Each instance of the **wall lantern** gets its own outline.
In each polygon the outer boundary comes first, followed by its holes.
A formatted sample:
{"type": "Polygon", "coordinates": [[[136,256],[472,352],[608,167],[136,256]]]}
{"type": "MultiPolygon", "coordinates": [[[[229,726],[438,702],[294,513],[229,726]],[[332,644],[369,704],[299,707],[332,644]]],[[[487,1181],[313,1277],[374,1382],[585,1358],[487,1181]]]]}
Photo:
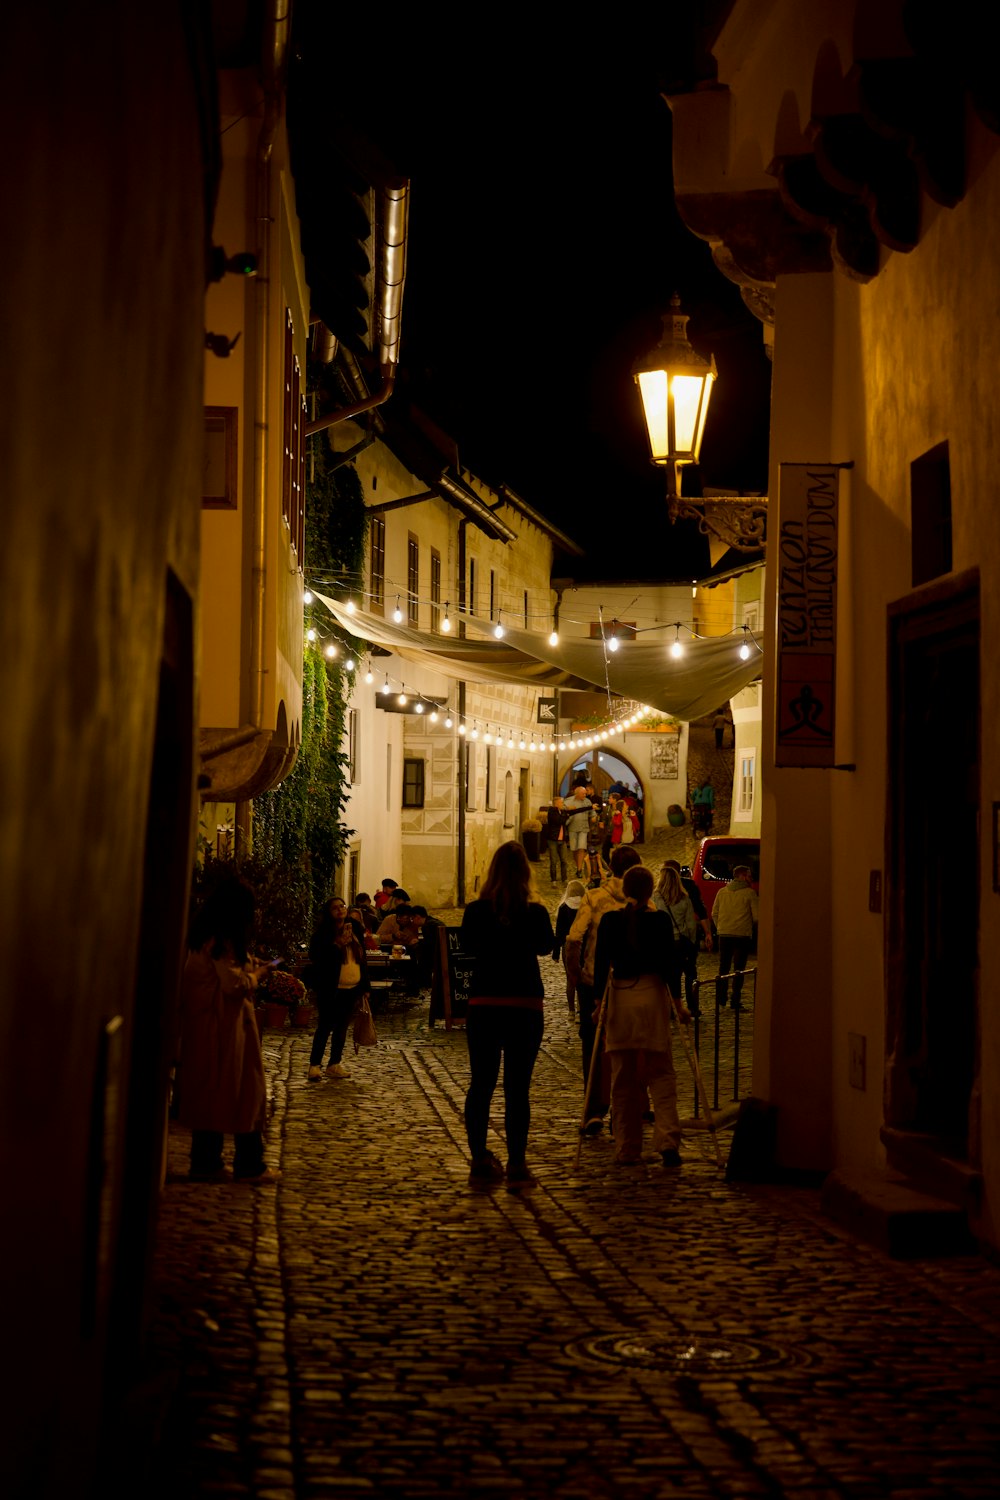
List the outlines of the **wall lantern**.
{"type": "Polygon", "coordinates": [[[712,390],[717,374],[714,358],[709,363],[695,352],[686,335],[688,316],[682,312],[679,298],[675,293],[671,303],[671,312],[663,321],[663,331],[656,347],[633,364],[632,373],[640,392],[653,464],[667,468],[668,477],[668,501],[676,498],[680,490],[679,469],[684,465],[698,462],[712,390]]]}
{"type": "Polygon", "coordinates": [[[759,496],[748,502],[734,496],[688,499],[681,496],[681,469],[698,462],[714,383],[717,377],[714,355],[707,361],[694,350],[687,337],[688,316],[681,311],[680,298],[675,294],[657,346],[634,362],[631,370],[641,397],[652,463],[666,470],[668,515],[672,523],[681,518],[696,519],[703,533],[712,534],[730,546],[747,551],[763,548],[766,500],[759,496]]]}

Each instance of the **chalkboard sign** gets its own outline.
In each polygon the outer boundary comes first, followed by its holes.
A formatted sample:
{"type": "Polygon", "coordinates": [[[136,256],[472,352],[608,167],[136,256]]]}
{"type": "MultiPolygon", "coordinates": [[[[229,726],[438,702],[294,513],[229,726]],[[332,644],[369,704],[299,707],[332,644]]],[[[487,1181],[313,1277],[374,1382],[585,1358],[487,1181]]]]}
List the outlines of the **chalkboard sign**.
{"type": "Polygon", "coordinates": [[[441,925],[437,934],[439,947],[435,958],[430,1011],[430,1020],[444,1019],[446,1029],[450,1029],[454,1021],[462,1021],[466,1018],[474,960],[472,955],[463,952],[461,946],[461,928],[441,925]]]}

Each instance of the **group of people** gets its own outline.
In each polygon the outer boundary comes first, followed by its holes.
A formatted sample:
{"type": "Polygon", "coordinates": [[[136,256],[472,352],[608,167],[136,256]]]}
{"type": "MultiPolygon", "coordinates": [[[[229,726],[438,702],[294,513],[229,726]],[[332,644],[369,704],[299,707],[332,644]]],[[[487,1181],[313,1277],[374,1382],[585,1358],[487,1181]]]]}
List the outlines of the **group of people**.
{"type": "MultiPolygon", "coordinates": [[[[610,1107],[617,1162],[627,1166],[641,1161],[643,1118],[652,1104],[654,1146],[668,1170],[681,1166],[671,1023],[689,1024],[698,1007],[696,959],[699,924],[707,952],[713,947],[712,927],[693,883],[684,879],[677,861],[667,860],[656,877],[632,843],[619,842],[611,849],[609,874],[595,887],[571,879],[554,923],[534,890],[532,869],[522,844],[511,840],[496,849],[478,897],[464,908],[461,947],[473,959],[466,1024],[470,1078],[464,1110],[472,1184],[488,1186],[503,1181],[514,1191],[536,1183],[527,1161],[531,1078],[543,1035],[544,986],[538,958],[553,953],[564,961],[568,1006],[578,1006],[584,1095],[581,1131],[597,1135],[610,1107]],[[506,1164],[488,1148],[490,1106],[503,1067],[506,1164]]],[[[210,1181],[229,1175],[222,1158],[225,1133],[235,1136],[234,1179],[273,1182],[279,1174],[264,1166],[265,1078],[252,996],[268,968],[247,955],[254,916],[253,891],[236,877],[220,886],[193,922],[182,989],[179,1118],[192,1129],[190,1177],[210,1181]]],[[[370,994],[364,901],[350,908],[340,896],[331,898],[309,943],[310,982],[317,996],[319,1017],[310,1052],[308,1079],[318,1081],[328,1045],[327,1077],[348,1078],[342,1059],[350,1022],[360,1000],[370,994]]],[[[721,954],[716,1003],[724,1005],[729,968],[745,969],[758,907],[748,867],[740,866],[715,900],[721,954]]],[[[408,906],[390,880],[382,908],[408,906]]],[[[733,1006],[740,1008],[741,973],[733,981],[733,1006]]]]}
{"type": "Polygon", "coordinates": [[[553,885],[567,882],[571,862],[577,878],[594,884],[605,876],[610,853],[620,844],[631,844],[641,838],[641,805],[634,790],[616,782],[609,788],[607,800],[603,801],[593,782],[578,778],[567,798],[556,794],[546,810],[545,832],[548,852],[550,879],[553,885]]]}

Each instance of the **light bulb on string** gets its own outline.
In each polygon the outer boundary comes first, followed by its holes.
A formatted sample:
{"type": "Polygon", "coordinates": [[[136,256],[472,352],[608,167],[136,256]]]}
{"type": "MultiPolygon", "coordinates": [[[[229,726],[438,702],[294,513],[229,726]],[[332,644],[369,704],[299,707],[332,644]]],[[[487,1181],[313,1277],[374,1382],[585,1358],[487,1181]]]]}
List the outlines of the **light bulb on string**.
{"type": "Polygon", "coordinates": [[[444,608],[444,614],[441,623],[441,629],[442,633],[449,633],[451,630],[451,624],[448,612],[449,608],[449,604],[446,601],[444,608]]]}
{"type": "Polygon", "coordinates": [[[558,646],[559,642],[559,636],[557,631],[554,627],[548,638],[548,644],[552,647],[558,646]]]}
{"type": "Polygon", "coordinates": [[[303,594],[303,604],[308,606],[308,605],[312,604],[314,596],[310,590],[306,588],[303,594]]]}
{"type": "Polygon", "coordinates": [[[306,640],[313,644],[317,638],[317,633],[315,629],[310,627],[306,632],[306,640]]]}
{"type": "Polygon", "coordinates": [[[381,689],[379,690],[383,696],[388,696],[390,689],[387,675],[381,689]]]}
{"type": "Polygon", "coordinates": [[[451,729],[453,726],[453,720],[449,712],[444,720],[444,724],[447,729],[451,729]]]}
{"type": "Polygon", "coordinates": [[[392,616],[394,623],[400,624],[404,618],[400,607],[400,597],[397,593],[396,605],[392,616]]]}
{"type": "Polygon", "coordinates": [[[422,701],[418,700],[415,705],[415,710],[416,714],[421,715],[424,713],[424,705],[422,701]]]}
{"type": "MultiPolygon", "coordinates": [[[[522,752],[527,748],[523,735],[519,742],[519,748],[522,752]]],[[[532,744],[532,750],[534,747],[532,744]]]]}
{"type": "Polygon", "coordinates": [[[405,707],[407,703],[407,699],[405,691],[405,685],[403,685],[397,699],[397,702],[400,707],[405,707]]]}
{"type": "Polygon", "coordinates": [[[365,683],[369,685],[373,682],[374,679],[370,664],[369,664],[365,676],[365,683]]]}
{"type": "Polygon", "coordinates": [[[476,721],[474,721],[473,728],[470,734],[470,738],[477,740],[479,736],[478,726],[476,721]]]}
{"type": "Polygon", "coordinates": [[[507,740],[507,748],[514,748],[514,740],[512,735],[510,735],[507,740]]]}
{"type": "Polygon", "coordinates": [[[493,633],[496,639],[501,640],[505,633],[503,625],[502,625],[500,612],[498,610],[498,618],[493,633]]]}
{"type": "Polygon", "coordinates": [[[356,664],[353,657],[348,657],[345,663],[345,669],[349,672],[354,672],[356,664]]]}
{"type": "Polygon", "coordinates": [[[745,661],[750,658],[751,652],[747,636],[748,627],[744,624],[743,628],[744,632],[744,638],[739,651],[740,658],[745,661]]]}
{"type": "Polygon", "coordinates": [[[684,653],[684,649],[679,637],[680,624],[678,623],[675,628],[676,632],[674,641],[670,646],[669,653],[672,659],[680,659],[684,653]]]}
{"type": "Polygon", "coordinates": [[[614,653],[618,651],[620,642],[616,634],[611,634],[607,640],[607,648],[609,652],[614,653]]]}
{"type": "Polygon", "coordinates": [[[346,613],[353,615],[356,611],[356,606],[354,601],[351,597],[347,599],[345,607],[346,613]]]}
{"type": "Polygon", "coordinates": [[[467,731],[464,722],[460,722],[458,726],[458,734],[464,736],[466,735],[467,731]]]}
{"type": "Polygon", "coordinates": [[[328,659],[332,660],[336,658],[337,654],[337,646],[333,643],[329,643],[325,649],[325,654],[328,659]]]}
{"type": "Polygon", "coordinates": [[[484,743],[488,745],[492,743],[492,737],[489,728],[489,724],[487,723],[483,738],[484,738],[484,743]]]}
{"type": "Polygon", "coordinates": [[[436,707],[430,711],[429,717],[429,722],[436,723],[438,722],[438,717],[439,717],[436,707]]]}

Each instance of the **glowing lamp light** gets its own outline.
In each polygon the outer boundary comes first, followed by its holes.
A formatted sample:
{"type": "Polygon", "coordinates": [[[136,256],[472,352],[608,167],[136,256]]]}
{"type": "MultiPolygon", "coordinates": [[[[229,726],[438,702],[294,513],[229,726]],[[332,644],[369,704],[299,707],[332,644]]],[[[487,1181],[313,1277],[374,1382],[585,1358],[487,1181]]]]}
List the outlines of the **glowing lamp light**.
{"type": "Polygon", "coordinates": [[[369,668],[366,673],[364,678],[366,684],[370,685],[374,680],[372,671],[369,668]]]}
{"type": "Polygon", "coordinates": [[[345,610],[349,615],[353,615],[356,611],[356,606],[353,599],[348,599],[345,606],[345,610]]]}
{"type": "Polygon", "coordinates": [[[442,633],[450,633],[451,629],[451,624],[448,613],[448,605],[446,604],[443,618],[441,622],[441,627],[442,633]]]}
{"type": "Polygon", "coordinates": [[[415,706],[415,712],[418,714],[424,714],[424,706],[422,702],[418,701],[415,706]]]}
{"type": "Polygon", "coordinates": [[[466,727],[464,723],[460,723],[458,727],[458,731],[459,735],[466,735],[466,727]]]}
{"type": "Polygon", "coordinates": [[[616,635],[612,634],[607,641],[607,647],[609,651],[613,653],[618,651],[620,642],[616,635]]]}
{"type": "Polygon", "coordinates": [[[436,710],[432,710],[429,716],[429,721],[433,723],[438,722],[438,713],[436,710]]]}
{"type": "Polygon", "coordinates": [[[633,363],[632,373],[641,397],[652,463],[669,469],[668,493],[676,496],[679,491],[678,470],[681,466],[698,462],[712,390],[717,374],[714,358],[709,363],[695,352],[687,337],[688,316],[682,313],[679,297],[674,294],[658,345],[633,363]]]}
{"type": "Polygon", "coordinates": [[[739,653],[740,658],[745,661],[749,659],[751,652],[748,644],[745,640],[740,648],[739,653]]]}
{"type": "Polygon", "coordinates": [[[559,636],[557,630],[553,629],[548,638],[548,644],[552,647],[558,646],[559,642],[559,636]]]}
{"type": "Polygon", "coordinates": [[[380,690],[383,696],[388,696],[390,689],[387,677],[383,685],[380,690]]]}
{"type": "Polygon", "coordinates": [[[337,647],[333,644],[329,644],[325,649],[325,654],[328,659],[335,659],[337,655],[337,647]]]}
{"type": "Polygon", "coordinates": [[[445,727],[449,729],[453,727],[453,722],[452,718],[449,713],[445,719],[445,727]]]}
{"type": "Polygon", "coordinates": [[[303,601],[304,605],[310,605],[313,601],[314,596],[308,588],[303,592],[303,601]]]}
{"type": "Polygon", "coordinates": [[[317,638],[317,631],[313,628],[309,628],[306,632],[306,637],[308,641],[315,642],[317,638]]]}
{"type": "Polygon", "coordinates": [[[400,707],[405,707],[407,703],[407,698],[405,692],[401,691],[398,696],[397,702],[400,707]]]}
{"type": "Polygon", "coordinates": [[[356,665],[355,660],[349,656],[345,662],[345,667],[348,672],[354,672],[356,665]]]}

